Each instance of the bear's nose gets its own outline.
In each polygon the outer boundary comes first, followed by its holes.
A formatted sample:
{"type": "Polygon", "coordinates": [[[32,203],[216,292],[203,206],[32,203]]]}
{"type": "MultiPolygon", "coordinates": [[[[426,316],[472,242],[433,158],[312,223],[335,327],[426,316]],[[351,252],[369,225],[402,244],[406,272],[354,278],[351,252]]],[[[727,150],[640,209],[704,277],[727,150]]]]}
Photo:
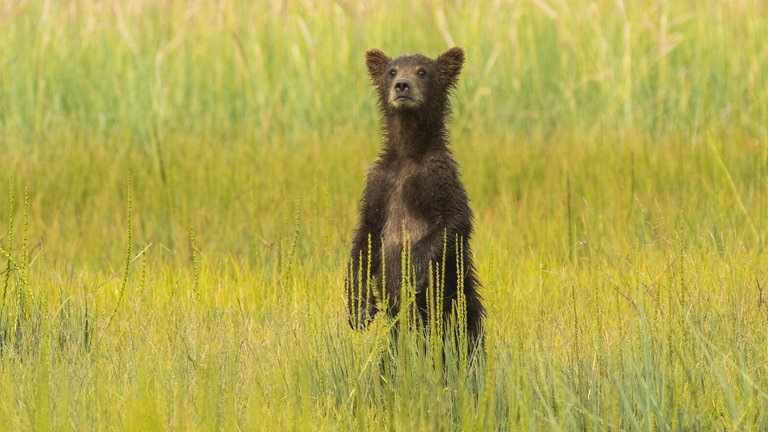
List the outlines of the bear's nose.
{"type": "Polygon", "coordinates": [[[406,79],[399,79],[395,84],[395,89],[397,93],[399,93],[404,94],[408,92],[410,88],[410,84],[408,80],[406,79]]]}

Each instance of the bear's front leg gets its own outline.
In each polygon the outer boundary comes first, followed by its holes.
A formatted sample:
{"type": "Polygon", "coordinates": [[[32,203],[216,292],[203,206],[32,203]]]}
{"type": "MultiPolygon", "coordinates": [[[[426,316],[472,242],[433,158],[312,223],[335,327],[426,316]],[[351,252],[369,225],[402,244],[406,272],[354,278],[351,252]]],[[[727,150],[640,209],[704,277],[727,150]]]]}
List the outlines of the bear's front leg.
{"type": "Polygon", "coordinates": [[[350,261],[345,286],[347,297],[347,306],[348,320],[351,327],[358,330],[366,328],[378,311],[376,297],[380,290],[381,271],[380,258],[380,248],[376,244],[381,243],[369,233],[359,232],[354,241],[350,256],[350,261]]]}

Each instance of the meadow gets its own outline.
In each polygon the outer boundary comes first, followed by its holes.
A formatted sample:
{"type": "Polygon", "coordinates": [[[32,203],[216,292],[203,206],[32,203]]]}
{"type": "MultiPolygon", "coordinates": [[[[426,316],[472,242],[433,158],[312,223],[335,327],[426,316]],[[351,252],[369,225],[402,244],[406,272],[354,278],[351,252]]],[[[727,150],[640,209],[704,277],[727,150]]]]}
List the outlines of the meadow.
{"type": "Polygon", "coordinates": [[[768,430],[768,35],[768,6],[758,0],[561,1],[557,0],[436,1],[190,1],[7,0],[0,9],[0,430],[768,430]],[[451,140],[475,214],[474,253],[486,306],[486,356],[473,368],[438,363],[409,342],[388,362],[388,321],[382,318],[362,334],[348,328],[344,310],[344,276],[367,165],[376,157],[380,142],[379,119],[362,55],[375,46],[392,55],[420,52],[433,57],[454,44],[466,49],[467,61],[452,103],[451,140]]]}

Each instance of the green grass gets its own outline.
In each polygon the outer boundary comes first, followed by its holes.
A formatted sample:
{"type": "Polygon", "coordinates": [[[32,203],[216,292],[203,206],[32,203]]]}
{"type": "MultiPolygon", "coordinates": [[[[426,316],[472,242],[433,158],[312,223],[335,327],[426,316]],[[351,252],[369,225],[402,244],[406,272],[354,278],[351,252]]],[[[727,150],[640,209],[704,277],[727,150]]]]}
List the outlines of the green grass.
{"type": "Polygon", "coordinates": [[[0,5],[0,347],[0,430],[9,430],[761,430],[768,429],[768,230],[768,36],[768,8],[757,0],[714,1],[344,2],[48,2],[31,0],[0,5]],[[378,47],[393,55],[417,51],[434,56],[455,43],[466,48],[467,62],[453,102],[452,141],[475,212],[474,252],[488,309],[486,358],[474,369],[436,367],[410,337],[388,361],[388,323],[381,319],[365,334],[349,330],[343,310],[343,280],[366,166],[375,158],[380,138],[377,114],[363,59],[364,49],[378,47]]]}

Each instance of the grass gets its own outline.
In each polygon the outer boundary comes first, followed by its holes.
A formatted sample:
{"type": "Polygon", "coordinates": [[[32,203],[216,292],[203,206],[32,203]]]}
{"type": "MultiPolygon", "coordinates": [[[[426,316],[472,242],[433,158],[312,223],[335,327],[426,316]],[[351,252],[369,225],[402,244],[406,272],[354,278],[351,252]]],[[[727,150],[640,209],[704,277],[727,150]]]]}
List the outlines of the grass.
{"type": "Polygon", "coordinates": [[[760,1],[558,2],[360,2],[194,3],[72,1],[67,4],[32,0],[0,6],[0,324],[0,429],[7,430],[234,430],[549,430],[762,430],[768,428],[767,234],[768,206],[768,56],[768,11],[760,1]],[[475,211],[474,251],[488,311],[486,357],[476,369],[437,368],[409,337],[388,362],[387,323],[381,320],[364,334],[349,330],[343,312],[343,279],[364,173],[379,145],[378,121],[361,53],[373,46],[394,54],[417,51],[433,56],[455,43],[466,48],[467,62],[453,104],[452,141],[475,211]]]}

